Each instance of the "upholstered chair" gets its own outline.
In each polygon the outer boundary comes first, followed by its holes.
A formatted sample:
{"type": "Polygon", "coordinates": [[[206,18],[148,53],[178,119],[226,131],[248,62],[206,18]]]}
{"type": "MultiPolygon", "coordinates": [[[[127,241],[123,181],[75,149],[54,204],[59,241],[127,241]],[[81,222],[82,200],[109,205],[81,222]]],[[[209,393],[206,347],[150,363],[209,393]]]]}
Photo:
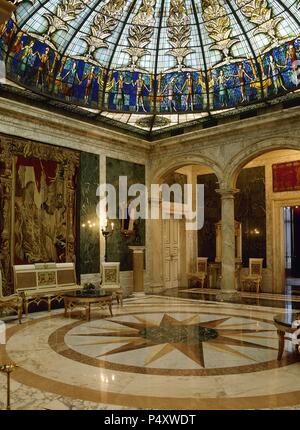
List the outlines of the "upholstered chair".
{"type": "Polygon", "coordinates": [[[256,289],[256,293],[259,293],[261,289],[262,279],[262,275],[263,259],[261,258],[250,258],[249,261],[249,270],[248,275],[242,277],[241,282],[241,288],[243,292],[244,286],[245,285],[249,286],[250,290],[253,285],[256,289]]]}
{"type": "Polygon", "coordinates": [[[190,285],[192,281],[199,281],[202,289],[204,287],[204,283],[207,279],[208,265],[207,260],[209,259],[206,257],[198,257],[197,260],[197,271],[193,273],[188,273],[188,280],[190,285]]]}
{"type": "Polygon", "coordinates": [[[101,278],[102,276],[101,289],[107,292],[111,292],[113,296],[117,299],[117,302],[123,306],[123,294],[122,289],[120,283],[120,262],[102,262],[101,265],[101,278]]]}

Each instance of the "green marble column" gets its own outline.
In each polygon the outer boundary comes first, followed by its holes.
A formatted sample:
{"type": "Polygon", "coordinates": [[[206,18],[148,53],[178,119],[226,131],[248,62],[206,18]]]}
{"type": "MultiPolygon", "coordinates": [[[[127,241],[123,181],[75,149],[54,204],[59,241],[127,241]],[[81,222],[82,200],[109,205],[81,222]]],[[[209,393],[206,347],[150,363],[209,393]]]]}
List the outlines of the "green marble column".
{"type": "Polygon", "coordinates": [[[99,199],[96,195],[96,191],[99,184],[99,156],[94,154],[86,153],[82,152],[80,158],[80,274],[99,273],[100,269],[100,242],[99,223],[96,212],[96,207],[98,203],[99,199]],[[90,223],[93,227],[88,227],[90,223]]]}

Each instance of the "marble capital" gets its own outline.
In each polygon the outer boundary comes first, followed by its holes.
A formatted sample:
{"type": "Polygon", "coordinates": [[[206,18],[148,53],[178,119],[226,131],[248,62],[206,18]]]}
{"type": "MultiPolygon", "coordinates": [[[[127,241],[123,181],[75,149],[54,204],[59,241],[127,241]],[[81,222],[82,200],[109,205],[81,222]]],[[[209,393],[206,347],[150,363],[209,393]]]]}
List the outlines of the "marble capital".
{"type": "Polygon", "coordinates": [[[228,188],[224,189],[217,189],[215,190],[219,195],[220,193],[221,199],[234,199],[236,194],[239,192],[239,189],[233,188],[228,188]]]}
{"type": "Polygon", "coordinates": [[[132,253],[143,253],[146,248],[144,247],[146,246],[129,246],[128,248],[134,252],[132,253]]]}

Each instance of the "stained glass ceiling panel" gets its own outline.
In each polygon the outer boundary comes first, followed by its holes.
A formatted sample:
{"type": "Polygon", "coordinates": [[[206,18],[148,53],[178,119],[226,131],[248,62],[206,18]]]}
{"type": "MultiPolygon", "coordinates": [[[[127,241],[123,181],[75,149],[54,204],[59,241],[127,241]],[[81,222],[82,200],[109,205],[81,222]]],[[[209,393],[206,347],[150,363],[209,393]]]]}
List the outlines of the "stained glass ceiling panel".
{"type": "Polygon", "coordinates": [[[189,120],[189,114],[196,119],[221,110],[233,109],[275,98],[299,88],[300,34],[300,0],[14,0],[17,7],[13,18],[0,28],[0,60],[5,61],[8,78],[19,85],[63,102],[99,110],[102,114],[150,131],[189,120]],[[146,121],[138,117],[153,113],[161,119],[155,119],[146,121]]]}

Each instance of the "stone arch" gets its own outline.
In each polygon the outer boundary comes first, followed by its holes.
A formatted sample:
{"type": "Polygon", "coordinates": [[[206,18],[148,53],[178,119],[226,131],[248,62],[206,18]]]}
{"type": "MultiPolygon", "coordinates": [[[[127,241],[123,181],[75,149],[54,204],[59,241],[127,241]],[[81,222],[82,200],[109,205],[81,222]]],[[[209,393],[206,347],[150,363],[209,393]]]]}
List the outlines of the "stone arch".
{"type": "MultiPolygon", "coordinates": [[[[152,163],[147,176],[149,183],[156,184],[162,183],[164,176],[173,171],[182,167],[192,165],[201,165],[211,168],[219,183],[222,181],[223,172],[221,166],[212,159],[208,157],[196,154],[190,154],[186,153],[182,154],[174,154],[173,156],[157,154],[152,154],[152,163]]],[[[163,264],[164,266],[162,249],[163,243],[163,235],[157,232],[157,225],[150,223],[151,235],[151,242],[149,248],[151,250],[155,250],[155,252],[148,253],[149,257],[148,267],[152,267],[151,276],[152,291],[161,286],[165,287],[163,272],[164,274],[163,264]]],[[[193,271],[196,264],[196,258],[198,254],[197,249],[197,235],[195,231],[190,231],[183,241],[190,243],[189,244],[184,260],[186,265],[185,270],[181,271],[184,278],[187,273],[193,271]]]]}
{"type": "Polygon", "coordinates": [[[252,144],[246,148],[241,149],[228,163],[224,173],[224,188],[235,188],[237,179],[240,172],[244,166],[252,160],[261,155],[265,153],[270,152],[281,149],[289,149],[300,150],[300,138],[287,139],[283,136],[284,137],[269,138],[265,140],[259,141],[252,144]]]}
{"type": "Polygon", "coordinates": [[[183,155],[185,156],[172,157],[172,159],[168,158],[164,158],[156,165],[151,169],[149,178],[152,183],[159,183],[163,176],[170,172],[185,166],[192,165],[203,165],[211,168],[213,172],[216,176],[220,185],[223,181],[223,170],[220,165],[213,160],[205,156],[199,155],[200,156],[190,155],[183,155]]]}

